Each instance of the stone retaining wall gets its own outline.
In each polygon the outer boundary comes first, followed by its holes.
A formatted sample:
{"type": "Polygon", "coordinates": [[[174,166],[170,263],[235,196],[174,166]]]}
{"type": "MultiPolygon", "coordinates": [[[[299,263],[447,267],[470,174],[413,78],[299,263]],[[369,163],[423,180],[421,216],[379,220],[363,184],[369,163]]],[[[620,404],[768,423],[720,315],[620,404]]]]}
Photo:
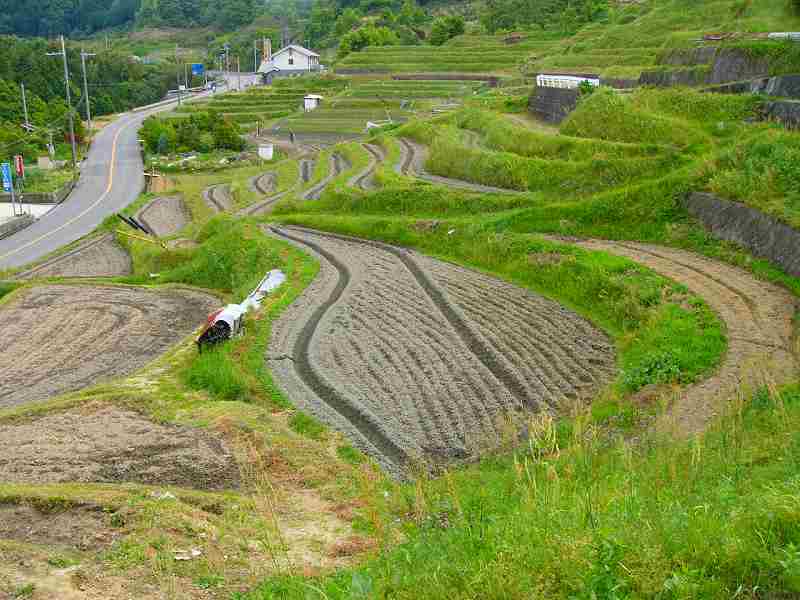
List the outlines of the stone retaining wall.
{"type": "Polygon", "coordinates": [[[32,215],[22,215],[0,224],[0,239],[7,237],[29,226],[36,220],[32,215]]]}
{"type": "Polygon", "coordinates": [[[685,199],[684,204],[689,213],[696,217],[717,238],[737,243],[746,248],[755,256],[766,259],[792,276],[800,276],[800,232],[770,216],[762,212],[738,202],[727,201],[709,193],[692,193],[685,199]]]}
{"type": "Polygon", "coordinates": [[[579,95],[579,91],[575,89],[556,88],[548,87],[536,87],[529,100],[529,111],[539,118],[547,122],[557,124],[561,123],[567,115],[576,108],[579,95]]]}

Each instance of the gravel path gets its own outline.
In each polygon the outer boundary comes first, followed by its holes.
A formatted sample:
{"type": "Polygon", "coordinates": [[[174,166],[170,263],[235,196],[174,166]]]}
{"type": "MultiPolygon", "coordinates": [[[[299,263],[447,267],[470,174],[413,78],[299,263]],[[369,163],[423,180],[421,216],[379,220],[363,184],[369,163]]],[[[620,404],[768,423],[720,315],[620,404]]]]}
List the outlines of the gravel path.
{"type": "Polygon", "coordinates": [[[362,143],[362,147],[370,154],[370,161],[365,170],[351,178],[348,183],[349,186],[359,188],[368,191],[376,189],[374,178],[374,173],[378,165],[384,161],[386,157],[383,148],[379,145],[367,143],[362,143]]]}
{"type": "Polygon", "coordinates": [[[218,184],[210,187],[203,191],[203,198],[207,205],[215,212],[223,212],[230,209],[232,202],[229,185],[225,184],[218,184]]]}
{"type": "Polygon", "coordinates": [[[135,412],[107,405],[95,405],[46,415],[31,421],[8,423],[0,423],[0,481],[11,483],[40,484],[68,482],[132,482],[155,485],[172,485],[205,489],[221,489],[237,487],[239,483],[239,471],[233,456],[219,437],[213,433],[188,427],[155,423],[135,412]]]}
{"type": "Polygon", "coordinates": [[[33,268],[16,275],[14,279],[23,280],[36,278],[57,277],[101,277],[122,276],[130,274],[132,270],[132,264],[130,256],[116,241],[112,233],[109,233],[84,241],[70,251],[50,259],[33,268]]]}
{"type": "Polygon", "coordinates": [[[129,374],[139,369],[197,328],[220,302],[213,296],[184,289],[150,290],[118,286],[49,285],[30,288],[0,310],[0,317],[6,341],[0,351],[0,408],[30,403],[66,392],[80,389],[108,379],[129,374]]]}
{"type": "Polygon", "coordinates": [[[423,146],[407,138],[398,138],[401,150],[401,157],[399,162],[395,167],[396,172],[403,175],[414,177],[433,183],[479,193],[492,193],[519,194],[523,191],[500,188],[429,174],[424,168],[428,150],[423,146]]]}
{"type": "Polygon", "coordinates": [[[160,197],[153,200],[144,207],[137,213],[136,218],[144,223],[144,225],[158,237],[169,236],[183,228],[191,219],[183,199],[177,196],[171,197],[160,197]]]}
{"type": "Polygon", "coordinates": [[[729,345],[727,353],[717,373],[705,381],[686,388],[677,400],[670,417],[681,434],[690,435],[703,431],[710,421],[725,410],[726,403],[738,393],[743,383],[763,383],[782,384],[796,379],[798,365],[792,349],[792,322],[798,302],[788,291],[756,278],[742,270],[687,251],[639,243],[591,240],[580,242],[569,241],[587,249],[604,251],[626,257],[650,268],[660,274],[683,284],[693,293],[703,298],[725,323],[729,345]]]}
{"type": "Polygon", "coordinates": [[[326,177],[310,188],[301,195],[304,200],[316,200],[320,198],[323,192],[330,182],[342,173],[350,168],[349,162],[341,155],[337,153],[332,153],[329,157],[329,171],[326,177]]]}
{"type": "Polygon", "coordinates": [[[438,463],[474,458],[481,450],[498,444],[501,417],[509,412],[555,410],[580,399],[588,399],[615,376],[615,356],[612,342],[583,319],[551,301],[491,277],[384,244],[294,228],[274,228],[269,231],[309,251],[321,261],[321,273],[296,303],[276,322],[266,360],[283,390],[297,405],[347,434],[355,445],[375,457],[388,472],[401,477],[408,462],[438,463]]]}

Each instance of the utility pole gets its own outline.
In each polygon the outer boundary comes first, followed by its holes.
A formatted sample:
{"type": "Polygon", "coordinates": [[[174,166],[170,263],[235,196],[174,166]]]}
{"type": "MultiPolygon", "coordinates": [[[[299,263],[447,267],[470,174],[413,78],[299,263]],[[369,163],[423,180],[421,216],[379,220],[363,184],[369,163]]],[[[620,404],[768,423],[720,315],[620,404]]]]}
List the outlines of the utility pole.
{"type": "Polygon", "coordinates": [[[26,92],[24,83],[21,83],[21,90],[23,109],[26,129],[30,127],[26,97],[26,92]]]}
{"type": "Polygon", "coordinates": [[[253,50],[254,54],[254,68],[253,73],[258,72],[258,40],[256,40],[258,39],[254,40],[254,46],[253,50]]]}
{"type": "Polygon", "coordinates": [[[236,58],[237,66],[237,87],[238,91],[241,91],[241,76],[240,61],[240,57],[238,54],[236,58]]]}
{"type": "Polygon", "coordinates": [[[68,109],[70,136],[72,155],[73,170],[77,168],[77,150],[74,129],[74,119],[72,111],[71,100],[68,63],[64,37],[62,34],[60,37],[61,52],[47,53],[50,56],[62,56],[63,62],[65,80],[66,100],[68,109]]]}
{"type": "Polygon", "coordinates": [[[91,136],[93,127],[92,126],[92,122],[90,100],[88,86],[86,67],[86,58],[97,56],[93,53],[87,53],[81,48],[81,63],[83,79],[85,102],[89,135],[91,136]]]}
{"type": "Polygon", "coordinates": [[[180,76],[179,50],[178,43],[175,48],[176,72],[176,78],[178,98],[178,106],[181,106],[182,100],[180,76]]]}

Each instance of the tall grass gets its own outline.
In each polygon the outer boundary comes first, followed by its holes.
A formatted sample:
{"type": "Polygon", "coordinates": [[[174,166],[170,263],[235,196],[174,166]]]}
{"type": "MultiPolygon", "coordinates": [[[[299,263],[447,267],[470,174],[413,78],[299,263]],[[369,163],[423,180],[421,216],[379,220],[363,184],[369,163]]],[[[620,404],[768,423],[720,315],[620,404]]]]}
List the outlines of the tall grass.
{"type": "Polygon", "coordinates": [[[634,445],[623,442],[610,443],[581,415],[570,423],[555,423],[545,417],[530,424],[528,445],[509,456],[489,457],[476,466],[444,474],[438,480],[387,489],[383,512],[388,538],[398,534],[404,541],[356,569],[340,571],[324,578],[275,577],[244,598],[252,600],[306,598],[309,589],[330,600],[348,598],[505,599],[541,598],[586,599],[791,598],[800,594],[800,490],[796,432],[800,422],[800,394],[796,389],[780,392],[762,389],[746,392],[734,401],[731,415],[704,437],[683,444],[651,436],[634,445]]]}

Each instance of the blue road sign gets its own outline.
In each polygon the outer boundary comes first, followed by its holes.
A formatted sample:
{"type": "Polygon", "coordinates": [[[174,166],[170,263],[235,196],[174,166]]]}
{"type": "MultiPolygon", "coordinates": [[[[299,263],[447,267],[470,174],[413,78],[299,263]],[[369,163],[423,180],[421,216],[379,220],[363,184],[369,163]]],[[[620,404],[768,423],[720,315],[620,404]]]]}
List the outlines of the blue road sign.
{"type": "Polygon", "coordinates": [[[0,169],[2,172],[2,176],[3,188],[4,192],[9,193],[12,191],[13,182],[12,175],[11,167],[10,163],[3,163],[0,165],[0,169]]]}
{"type": "Polygon", "coordinates": [[[191,65],[191,71],[193,76],[201,76],[205,73],[205,69],[204,64],[200,63],[194,63],[192,64],[191,65]]]}

